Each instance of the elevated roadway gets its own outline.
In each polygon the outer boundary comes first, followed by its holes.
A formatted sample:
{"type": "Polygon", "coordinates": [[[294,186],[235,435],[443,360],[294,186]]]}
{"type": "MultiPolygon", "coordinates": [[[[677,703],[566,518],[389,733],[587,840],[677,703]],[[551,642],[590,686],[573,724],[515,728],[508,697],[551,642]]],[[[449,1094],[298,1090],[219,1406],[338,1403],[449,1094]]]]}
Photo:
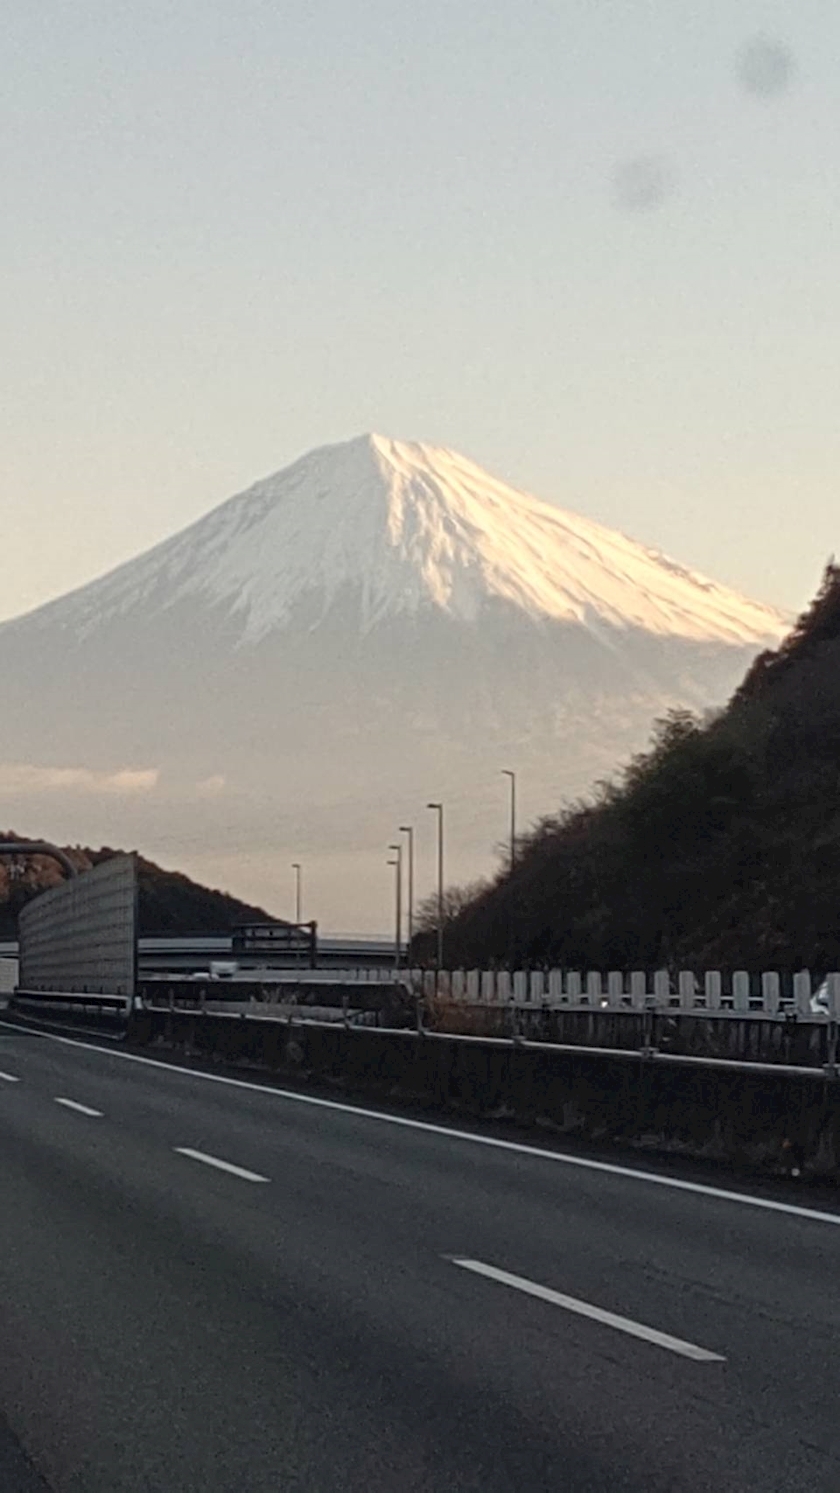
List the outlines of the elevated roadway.
{"type": "MultiPolygon", "coordinates": [[[[165,972],[190,973],[208,969],[211,961],[236,959],[242,968],[262,966],[267,962],[264,958],[232,954],[230,934],[145,937],[138,940],[138,969],[141,976],[165,972]]],[[[394,961],[394,943],[382,939],[343,937],[319,939],[318,967],[322,969],[375,968],[390,968],[394,961]]],[[[306,968],[294,955],[284,958],[274,953],[269,962],[273,968],[306,968]]],[[[18,950],[17,940],[0,940],[0,958],[16,958],[18,950]]]]}

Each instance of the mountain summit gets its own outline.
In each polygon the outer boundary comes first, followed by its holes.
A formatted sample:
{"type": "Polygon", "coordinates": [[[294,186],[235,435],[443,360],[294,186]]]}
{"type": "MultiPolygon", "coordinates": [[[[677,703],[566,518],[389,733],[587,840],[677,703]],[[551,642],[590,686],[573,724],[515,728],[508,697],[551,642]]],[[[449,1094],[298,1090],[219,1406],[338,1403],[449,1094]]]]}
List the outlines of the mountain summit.
{"type": "Polygon", "coordinates": [[[187,599],[223,609],[235,620],[241,642],[253,643],[293,622],[297,606],[314,602],[324,615],[336,602],[354,597],[362,631],[389,618],[419,615],[432,609],[460,622],[478,623],[489,605],[501,602],[533,620],[571,623],[591,630],[636,628],[652,635],[741,646],[778,641],[781,625],[779,614],[718,585],[617,533],[508,486],[452,450],[371,435],[317,450],[233,498],[183,532],[69,598],[41,609],[43,622],[83,632],[140,608],[169,608],[187,599]]]}
{"type": "Polygon", "coordinates": [[[598,524],[515,490],[451,451],[374,435],[317,450],[226,502],[192,526],[104,577],[0,628],[0,693],[5,708],[0,782],[11,816],[68,841],[140,844],[283,914],[287,878],[276,865],[305,858],[311,915],[346,930],[386,927],[389,884],[382,853],[398,825],[418,818],[418,891],[427,889],[421,825],[428,799],[446,800],[448,874],[465,880],[486,866],[505,822],[503,767],[517,769],[522,820],[552,810],[645,744],[653,718],[675,705],[702,707],[723,702],[759,649],[776,644],[786,628],[783,617],[598,524]]]}

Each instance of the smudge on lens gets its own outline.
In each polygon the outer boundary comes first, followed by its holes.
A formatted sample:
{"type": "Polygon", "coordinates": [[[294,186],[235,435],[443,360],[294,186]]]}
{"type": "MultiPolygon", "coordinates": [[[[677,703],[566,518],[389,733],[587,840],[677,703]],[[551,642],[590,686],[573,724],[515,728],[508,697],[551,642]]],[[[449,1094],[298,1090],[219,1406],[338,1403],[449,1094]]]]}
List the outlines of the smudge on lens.
{"type": "Polygon", "coordinates": [[[676,188],[676,175],[671,164],[662,156],[638,156],[618,163],[613,174],[613,202],[620,210],[635,213],[651,212],[661,207],[673,194],[676,188]]]}
{"type": "Polygon", "coordinates": [[[768,99],[778,96],[789,88],[795,73],[795,62],[792,51],[783,43],[766,36],[757,36],[750,39],[741,50],[738,57],[738,76],[743,89],[757,98],[768,99]]]}

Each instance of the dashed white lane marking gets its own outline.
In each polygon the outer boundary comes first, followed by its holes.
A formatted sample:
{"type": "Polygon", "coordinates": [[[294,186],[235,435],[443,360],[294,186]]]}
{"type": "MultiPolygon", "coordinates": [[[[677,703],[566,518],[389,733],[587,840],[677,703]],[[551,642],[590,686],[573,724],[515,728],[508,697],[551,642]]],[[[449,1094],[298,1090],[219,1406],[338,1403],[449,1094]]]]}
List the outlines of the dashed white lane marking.
{"type": "Polygon", "coordinates": [[[174,1149],[177,1153],[248,1181],[256,1183],[267,1183],[270,1179],[224,1160],[188,1147],[175,1147],[174,1149]]]}
{"type": "Polygon", "coordinates": [[[8,1073],[0,1071],[0,1080],[10,1083],[16,1083],[20,1081],[19,1077],[8,1073]]]}
{"type": "Polygon", "coordinates": [[[666,1333],[526,1279],[475,1260],[454,1257],[451,1262],[461,1268],[622,1332],[628,1335],[651,1343],[683,1357],[698,1362],[726,1362],[723,1356],[666,1333]]]}
{"type": "Polygon", "coordinates": [[[71,1099],[64,1097],[55,1097],[56,1103],[78,1113],[91,1117],[103,1117],[101,1112],[71,1099]]]}

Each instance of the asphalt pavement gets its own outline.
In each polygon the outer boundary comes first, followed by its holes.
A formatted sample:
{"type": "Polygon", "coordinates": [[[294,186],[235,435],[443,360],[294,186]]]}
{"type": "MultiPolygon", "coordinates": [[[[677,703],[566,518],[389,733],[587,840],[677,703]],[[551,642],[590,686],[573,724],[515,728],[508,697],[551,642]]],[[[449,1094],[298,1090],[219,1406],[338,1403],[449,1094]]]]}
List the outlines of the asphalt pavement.
{"type": "Polygon", "coordinates": [[[371,1493],[751,1493],[839,1493],[840,1212],[800,1191],[782,1203],[736,1184],[707,1185],[678,1175],[505,1139],[155,1063],[137,1055],[0,1026],[0,1489],[6,1493],[371,1493]]]}

